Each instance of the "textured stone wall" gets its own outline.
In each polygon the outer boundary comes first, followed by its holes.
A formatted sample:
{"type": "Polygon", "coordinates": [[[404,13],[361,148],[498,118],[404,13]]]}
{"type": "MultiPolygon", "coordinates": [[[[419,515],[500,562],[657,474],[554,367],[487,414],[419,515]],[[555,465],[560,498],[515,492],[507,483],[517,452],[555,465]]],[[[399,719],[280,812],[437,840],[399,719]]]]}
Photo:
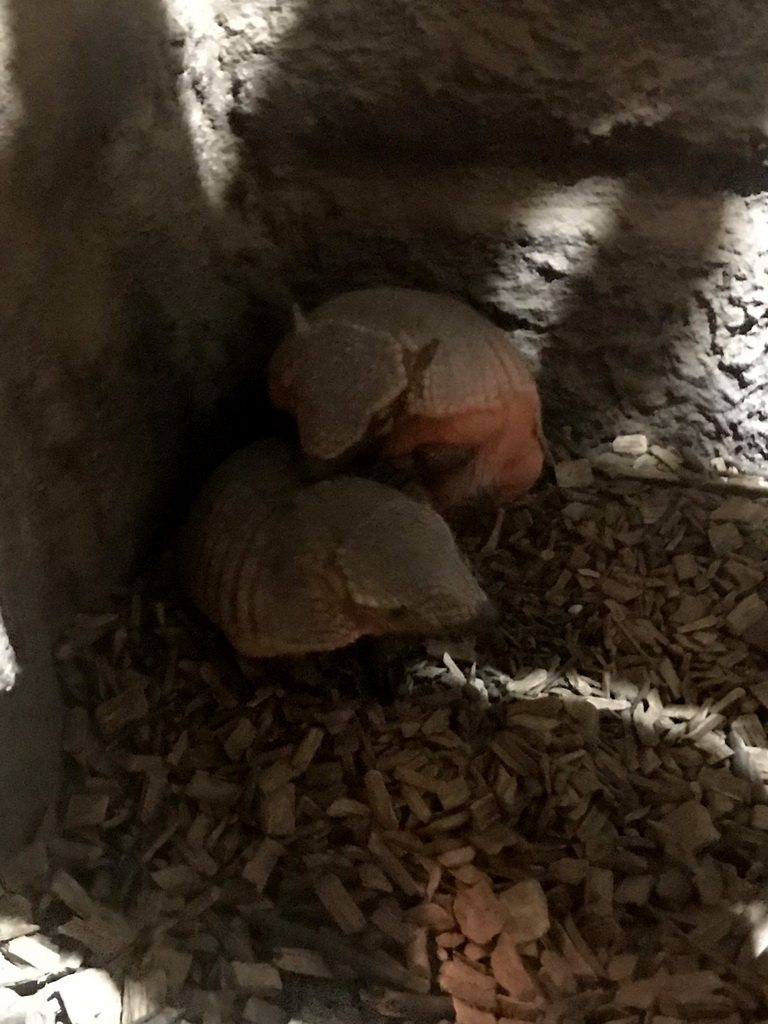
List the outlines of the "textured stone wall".
{"type": "MultiPolygon", "coordinates": [[[[764,208],[768,73],[763,51],[768,12],[753,3],[559,3],[390,2],[298,4],[278,18],[258,5],[228,6],[221,20],[234,89],[228,117],[243,146],[239,173],[230,190],[231,204],[250,223],[256,249],[265,235],[279,250],[286,276],[299,294],[313,300],[341,287],[379,281],[410,282],[464,294],[513,329],[540,359],[550,427],[571,423],[578,443],[635,426],[707,455],[724,453],[746,466],[765,456],[762,392],[765,375],[765,308],[761,295],[766,256],[764,208]],[[257,42],[247,49],[233,44],[246,35],[257,42]]],[[[190,63],[205,67],[211,44],[205,40],[190,50],[190,63]]]]}
{"type": "Polygon", "coordinates": [[[512,330],[539,364],[550,430],[569,429],[573,449],[633,428],[698,452],[758,465],[767,447],[763,394],[766,369],[766,126],[768,122],[768,8],[751,0],[620,0],[612,5],[594,0],[414,0],[132,0],[6,0],[0,36],[0,341],[0,608],[23,673],[13,693],[0,701],[0,847],[20,840],[56,784],[57,703],[48,650],[61,623],[75,606],[92,605],[146,553],[209,464],[238,433],[258,429],[263,408],[257,380],[290,293],[307,305],[345,287],[376,283],[410,284],[463,294],[512,330]]]}
{"type": "Polygon", "coordinates": [[[20,1],[7,6],[1,44],[4,80],[0,182],[0,608],[20,670],[15,688],[0,700],[0,851],[23,838],[54,791],[58,774],[59,704],[50,658],[50,646],[74,608],[98,608],[116,582],[125,578],[160,539],[177,499],[187,494],[216,453],[208,421],[229,378],[228,357],[242,337],[256,349],[260,338],[249,328],[244,294],[225,280],[218,219],[198,175],[198,157],[177,99],[178,55],[170,45],[164,13],[152,0],[125,5],[104,2],[27,4],[20,1]]]}

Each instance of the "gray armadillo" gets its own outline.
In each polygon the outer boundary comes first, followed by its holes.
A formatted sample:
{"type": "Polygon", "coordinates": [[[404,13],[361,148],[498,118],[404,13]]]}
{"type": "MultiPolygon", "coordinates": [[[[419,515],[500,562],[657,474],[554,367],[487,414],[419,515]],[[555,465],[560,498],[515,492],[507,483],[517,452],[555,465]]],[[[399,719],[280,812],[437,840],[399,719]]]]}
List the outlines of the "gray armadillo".
{"type": "Polygon", "coordinates": [[[193,506],[179,542],[180,573],[191,600],[225,635],[237,652],[252,657],[295,655],[339,649],[366,635],[433,634],[471,624],[484,617],[491,605],[462,557],[446,522],[429,506],[372,480],[341,476],[311,484],[303,481],[300,454],[287,443],[263,440],[232,454],[210,477],[193,506]]]}
{"type": "Polygon", "coordinates": [[[305,318],[297,313],[294,328],[278,347],[270,364],[270,395],[275,406],[296,416],[302,449],[312,457],[331,461],[373,445],[383,457],[412,456],[414,467],[438,508],[452,505],[485,490],[502,500],[513,500],[531,488],[543,469],[545,448],[536,380],[504,332],[468,305],[450,296],[403,288],[371,288],[345,293],[321,305],[305,318]]]}

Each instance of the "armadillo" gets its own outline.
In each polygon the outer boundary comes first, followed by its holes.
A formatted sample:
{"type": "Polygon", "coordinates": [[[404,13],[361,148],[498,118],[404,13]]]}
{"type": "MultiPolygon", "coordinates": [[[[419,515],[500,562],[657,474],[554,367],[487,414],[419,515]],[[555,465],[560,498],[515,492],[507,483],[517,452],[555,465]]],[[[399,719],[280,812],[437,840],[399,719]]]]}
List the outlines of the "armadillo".
{"type": "Polygon", "coordinates": [[[270,363],[270,397],[275,405],[296,418],[301,446],[307,455],[322,460],[338,460],[376,445],[379,454],[391,458],[409,456],[438,509],[448,507],[486,490],[501,500],[514,500],[531,488],[543,469],[545,449],[538,391],[532,374],[506,334],[469,305],[447,295],[402,288],[371,288],[347,292],[325,302],[305,318],[296,310],[294,329],[282,340],[270,363]]]}
{"type": "Polygon", "coordinates": [[[340,476],[309,484],[303,479],[300,453],[286,441],[261,441],[235,452],[212,474],[193,505],[179,541],[180,574],[192,602],[223,632],[236,651],[248,657],[296,656],[341,648],[364,636],[431,635],[469,625],[493,613],[492,606],[462,556],[447,524],[429,504],[414,500],[395,489],[368,479],[340,476]]]}

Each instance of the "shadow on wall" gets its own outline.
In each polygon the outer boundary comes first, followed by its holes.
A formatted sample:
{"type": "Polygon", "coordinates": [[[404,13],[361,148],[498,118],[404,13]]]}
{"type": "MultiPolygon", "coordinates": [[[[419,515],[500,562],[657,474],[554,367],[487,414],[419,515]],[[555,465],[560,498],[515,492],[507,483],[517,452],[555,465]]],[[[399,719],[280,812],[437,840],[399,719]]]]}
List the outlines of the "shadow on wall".
{"type": "MultiPolygon", "coordinates": [[[[707,382],[696,367],[702,344],[714,369],[719,365],[711,311],[696,289],[715,264],[712,254],[723,225],[717,189],[725,186],[744,193],[768,187],[768,179],[745,125],[759,125],[768,95],[768,65],[757,59],[744,80],[745,28],[755,31],[755,12],[747,2],[670,7],[626,0],[608,11],[596,4],[563,10],[554,0],[518,5],[514,16],[500,3],[454,5],[450,13],[436,0],[414,6],[394,0],[381,4],[295,4],[292,22],[258,74],[241,83],[232,122],[244,148],[241,174],[231,190],[231,203],[247,216],[254,187],[300,206],[301,176],[326,175],[326,184],[290,223],[279,200],[264,214],[285,251],[288,278],[302,300],[310,304],[346,287],[385,282],[444,288],[475,297],[483,293],[488,273],[500,277],[489,256],[455,255],[456,237],[440,237],[446,215],[415,226],[406,243],[395,234],[409,214],[392,209],[393,230],[376,229],[376,238],[352,230],[336,200],[334,179],[364,194],[370,176],[411,172],[427,191],[429,174],[465,167],[464,185],[453,190],[449,202],[458,210],[473,205],[483,167],[530,168],[565,186],[598,176],[620,176],[625,196],[608,237],[595,240],[588,270],[571,276],[567,300],[546,323],[500,322],[538,332],[543,351],[542,383],[553,423],[589,423],[592,435],[666,411],[671,441],[694,448],[702,434],[715,444],[727,418],[722,402],[738,401],[739,382],[733,378],[707,382]],[[667,234],[643,230],[659,199],[673,205],[675,191],[696,198],[694,217],[677,217],[667,234]],[[709,417],[707,390],[723,385],[719,417],[709,417]],[[464,272],[453,280],[441,261],[441,252],[464,272]],[[670,408],[682,400],[695,410],[676,419],[670,408]],[[734,137],[747,140],[739,146],[727,136],[731,113],[734,137]]],[[[538,245],[557,253],[557,241],[520,234],[505,244],[519,263],[538,245]]],[[[741,420],[729,440],[760,446],[762,438],[741,420]]],[[[498,231],[507,234],[517,211],[509,207],[498,231]]],[[[541,275],[570,276],[541,260],[541,275]]]]}
{"type": "MultiPolygon", "coordinates": [[[[45,484],[44,501],[35,503],[53,572],[62,568],[70,585],[88,578],[97,589],[105,576],[103,561],[118,555],[112,548],[133,532],[137,511],[178,459],[179,425],[200,405],[201,395],[191,393],[188,384],[212,378],[204,357],[189,346],[184,319],[177,320],[185,285],[182,267],[196,235],[206,231],[207,208],[198,184],[193,153],[173,95],[174,71],[166,64],[164,16],[156,0],[131,5],[131,12],[101,1],[87,5],[72,2],[61,5],[11,3],[8,29],[22,121],[6,160],[0,274],[4,284],[3,336],[8,338],[3,379],[15,395],[7,431],[16,444],[19,472],[45,484]],[[172,215],[174,204],[188,216],[183,229],[172,215]]],[[[88,585],[78,597],[88,599],[88,585]]]]}
{"type": "Polygon", "coordinates": [[[113,586],[135,570],[183,501],[230,442],[211,430],[211,417],[233,374],[226,355],[250,325],[242,293],[224,282],[217,263],[216,222],[200,184],[195,155],[175,89],[181,66],[160,0],[138,0],[128,5],[102,0],[53,0],[36,3],[7,0],[0,36],[8,55],[14,103],[1,96],[0,139],[5,140],[0,193],[0,376],[3,449],[0,494],[0,606],[21,670],[19,684],[0,706],[0,853],[26,838],[55,789],[58,770],[59,699],[49,653],[63,619],[76,608],[99,607],[113,586]]]}

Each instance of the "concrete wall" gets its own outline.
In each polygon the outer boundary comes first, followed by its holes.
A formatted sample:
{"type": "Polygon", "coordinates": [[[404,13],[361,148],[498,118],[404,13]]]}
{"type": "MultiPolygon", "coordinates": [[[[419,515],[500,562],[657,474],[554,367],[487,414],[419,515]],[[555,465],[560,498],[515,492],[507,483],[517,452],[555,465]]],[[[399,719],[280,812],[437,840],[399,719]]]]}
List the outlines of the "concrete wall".
{"type": "Polygon", "coordinates": [[[289,290],[307,304],[350,285],[393,282],[454,291],[485,308],[540,360],[550,428],[569,425],[574,447],[638,426],[669,442],[754,465],[765,456],[766,240],[767,10],[747,0],[623,0],[614,4],[557,0],[408,0],[285,0],[132,0],[5,0],[0,39],[0,423],[0,607],[23,674],[0,704],[0,848],[22,839],[56,786],[57,700],[48,651],[60,625],[75,606],[96,607],[113,582],[129,574],[207,467],[240,430],[254,430],[261,406],[242,386],[233,418],[232,380],[257,379],[289,290]]]}

